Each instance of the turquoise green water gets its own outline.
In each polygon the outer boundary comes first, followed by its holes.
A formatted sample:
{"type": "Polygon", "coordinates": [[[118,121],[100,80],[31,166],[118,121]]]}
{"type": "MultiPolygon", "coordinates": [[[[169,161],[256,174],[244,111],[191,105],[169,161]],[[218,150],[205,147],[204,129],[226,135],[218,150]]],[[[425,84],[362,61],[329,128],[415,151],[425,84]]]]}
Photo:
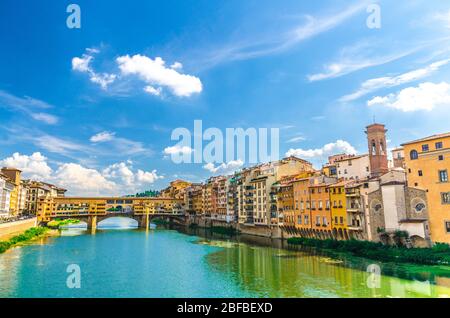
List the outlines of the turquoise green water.
{"type": "MultiPolygon", "coordinates": [[[[93,235],[83,230],[69,229],[60,237],[45,238],[30,245],[15,248],[0,256],[0,297],[450,297],[450,278],[433,275],[433,282],[404,279],[386,275],[370,276],[360,264],[352,268],[344,263],[322,256],[300,251],[292,251],[240,241],[226,241],[183,234],[173,230],[101,230],[93,235]],[[79,265],[81,272],[79,289],[68,288],[66,282],[69,275],[66,271],[70,263],[79,265]]],[[[419,273],[428,277],[425,269],[418,269],[419,273]]]]}

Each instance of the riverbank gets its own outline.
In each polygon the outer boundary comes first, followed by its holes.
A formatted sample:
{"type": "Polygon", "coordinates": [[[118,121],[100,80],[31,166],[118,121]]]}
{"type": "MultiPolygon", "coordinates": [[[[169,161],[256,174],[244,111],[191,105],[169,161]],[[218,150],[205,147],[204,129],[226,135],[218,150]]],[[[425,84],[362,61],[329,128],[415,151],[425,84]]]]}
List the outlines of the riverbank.
{"type": "Polygon", "coordinates": [[[353,256],[362,257],[369,259],[386,262],[397,262],[427,265],[450,265],[450,245],[444,244],[438,244],[431,248],[410,248],[386,246],[380,243],[352,240],[346,241],[328,240],[322,240],[306,238],[291,238],[287,240],[288,244],[326,250],[332,252],[347,253],[353,256]]]}
{"type": "Polygon", "coordinates": [[[63,220],[58,219],[48,222],[46,226],[49,228],[54,229],[59,229],[64,226],[72,224],[76,224],[80,223],[80,220],[74,219],[69,219],[63,220]]]}
{"type": "Polygon", "coordinates": [[[17,235],[6,241],[0,241],[0,254],[5,252],[9,249],[13,247],[33,240],[44,235],[44,234],[48,233],[49,229],[45,227],[35,227],[27,230],[23,233],[19,235],[17,235]]]}
{"type": "Polygon", "coordinates": [[[9,239],[15,236],[20,234],[29,229],[37,226],[37,218],[35,217],[33,218],[19,219],[15,221],[3,223],[0,223],[0,241],[4,241],[9,239]]]}

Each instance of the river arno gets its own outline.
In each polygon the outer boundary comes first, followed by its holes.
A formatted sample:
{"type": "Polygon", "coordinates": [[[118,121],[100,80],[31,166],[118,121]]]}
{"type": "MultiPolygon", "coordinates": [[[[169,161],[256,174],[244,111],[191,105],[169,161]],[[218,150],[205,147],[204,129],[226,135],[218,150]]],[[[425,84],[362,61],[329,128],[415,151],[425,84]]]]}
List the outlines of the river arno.
{"type": "Polygon", "coordinates": [[[380,264],[384,274],[379,279],[366,272],[365,268],[373,262],[366,260],[344,258],[336,260],[309,252],[289,250],[278,248],[281,242],[275,242],[269,247],[264,239],[243,237],[233,240],[226,240],[183,233],[166,229],[143,231],[134,229],[124,230],[100,230],[94,235],[78,229],[69,229],[60,237],[43,238],[38,242],[13,249],[0,256],[0,297],[450,297],[450,267],[423,267],[407,265],[380,264]],[[71,264],[78,264],[81,270],[81,289],[71,289],[66,286],[67,268],[71,264]]]}

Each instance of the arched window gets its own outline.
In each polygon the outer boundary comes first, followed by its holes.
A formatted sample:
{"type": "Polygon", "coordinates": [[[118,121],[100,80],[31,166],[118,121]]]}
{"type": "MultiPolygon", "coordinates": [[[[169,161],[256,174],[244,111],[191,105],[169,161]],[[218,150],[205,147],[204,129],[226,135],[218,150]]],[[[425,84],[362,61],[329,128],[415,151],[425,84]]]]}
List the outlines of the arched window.
{"type": "Polygon", "coordinates": [[[374,140],[372,140],[372,154],[375,155],[376,155],[376,144],[374,140]]]}
{"type": "Polygon", "coordinates": [[[418,152],[416,150],[412,150],[410,153],[410,159],[413,160],[417,160],[418,158],[418,152]]]}
{"type": "Polygon", "coordinates": [[[385,149],[383,141],[380,141],[380,152],[383,156],[385,153],[385,149]]]}

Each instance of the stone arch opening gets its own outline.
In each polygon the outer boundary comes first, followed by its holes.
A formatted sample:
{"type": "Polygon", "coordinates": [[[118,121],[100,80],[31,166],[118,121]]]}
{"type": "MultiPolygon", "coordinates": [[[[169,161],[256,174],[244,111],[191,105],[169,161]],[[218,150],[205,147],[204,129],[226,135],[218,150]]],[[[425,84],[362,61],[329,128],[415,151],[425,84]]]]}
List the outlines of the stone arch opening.
{"type": "Polygon", "coordinates": [[[133,217],[127,216],[112,216],[108,217],[109,216],[106,217],[98,218],[97,223],[97,227],[100,229],[126,229],[130,228],[130,229],[139,227],[139,220],[133,217]]]}

